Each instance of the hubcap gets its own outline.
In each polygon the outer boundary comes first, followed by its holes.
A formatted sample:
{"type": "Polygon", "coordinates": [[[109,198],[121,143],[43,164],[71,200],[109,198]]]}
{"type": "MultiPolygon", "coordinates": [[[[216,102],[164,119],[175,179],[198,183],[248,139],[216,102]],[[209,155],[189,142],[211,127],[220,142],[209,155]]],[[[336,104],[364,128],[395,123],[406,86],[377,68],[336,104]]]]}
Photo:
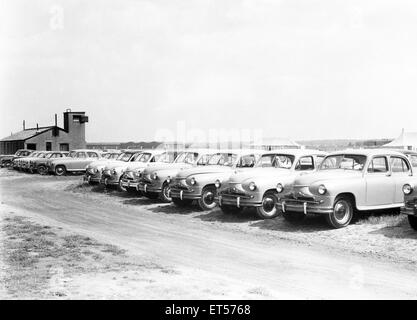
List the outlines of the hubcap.
{"type": "Polygon", "coordinates": [[[334,216],[337,221],[341,224],[343,224],[347,222],[350,216],[350,207],[346,201],[340,201],[338,202],[337,202],[334,208],[334,216]]]}
{"type": "Polygon", "coordinates": [[[203,199],[204,203],[207,205],[212,205],[214,201],[214,194],[210,191],[208,191],[204,194],[203,199]]]}
{"type": "Polygon", "coordinates": [[[263,200],[262,204],[263,208],[266,213],[270,213],[274,210],[275,206],[275,200],[270,197],[265,197],[263,200]]]}
{"type": "Polygon", "coordinates": [[[56,171],[58,174],[62,174],[64,170],[62,169],[64,168],[58,167],[56,170],[56,171]]]}

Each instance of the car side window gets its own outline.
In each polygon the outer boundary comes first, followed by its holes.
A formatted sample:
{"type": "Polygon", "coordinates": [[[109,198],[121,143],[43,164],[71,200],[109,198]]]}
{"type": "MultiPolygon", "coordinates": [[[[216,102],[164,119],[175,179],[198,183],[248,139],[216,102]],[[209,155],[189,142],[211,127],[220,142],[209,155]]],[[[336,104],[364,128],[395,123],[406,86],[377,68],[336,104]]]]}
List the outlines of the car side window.
{"type": "Polygon", "coordinates": [[[397,173],[408,173],[410,170],[410,168],[408,164],[404,159],[397,157],[391,157],[390,161],[391,169],[392,173],[396,174],[397,173]]]}
{"type": "Polygon", "coordinates": [[[312,156],[308,156],[300,158],[295,167],[295,170],[303,171],[306,170],[314,170],[314,161],[312,156]]]}
{"type": "Polygon", "coordinates": [[[237,163],[237,167],[253,167],[255,165],[256,161],[255,155],[244,155],[246,156],[242,156],[238,164],[237,163]]]}
{"type": "Polygon", "coordinates": [[[86,154],[83,152],[78,152],[76,155],[77,158],[86,158],[86,154]]]}
{"type": "Polygon", "coordinates": [[[386,157],[382,156],[380,156],[372,159],[371,163],[369,164],[368,171],[370,173],[379,173],[388,172],[388,163],[386,157]]]}
{"type": "Polygon", "coordinates": [[[87,154],[89,158],[98,158],[98,154],[94,152],[88,152],[87,154]]]}

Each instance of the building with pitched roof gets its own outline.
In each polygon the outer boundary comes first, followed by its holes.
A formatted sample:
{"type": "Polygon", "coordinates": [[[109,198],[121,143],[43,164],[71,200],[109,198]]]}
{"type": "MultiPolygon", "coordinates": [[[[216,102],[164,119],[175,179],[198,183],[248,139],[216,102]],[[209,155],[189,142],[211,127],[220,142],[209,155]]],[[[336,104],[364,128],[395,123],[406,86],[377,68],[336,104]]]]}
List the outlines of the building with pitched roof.
{"type": "Polygon", "coordinates": [[[74,149],[81,149],[86,148],[85,131],[85,123],[88,122],[88,118],[85,114],[85,112],[74,112],[68,109],[63,113],[63,129],[57,125],[57,115],[55,115],[55,125],[43,127],[36,126],[35,128],[25,128],[25,121],[23,121],[23,130],[13,134],[0,140],[0,154],[13,154],[19,149],[43,150],[50,151],[68,151],[74,149]]]}

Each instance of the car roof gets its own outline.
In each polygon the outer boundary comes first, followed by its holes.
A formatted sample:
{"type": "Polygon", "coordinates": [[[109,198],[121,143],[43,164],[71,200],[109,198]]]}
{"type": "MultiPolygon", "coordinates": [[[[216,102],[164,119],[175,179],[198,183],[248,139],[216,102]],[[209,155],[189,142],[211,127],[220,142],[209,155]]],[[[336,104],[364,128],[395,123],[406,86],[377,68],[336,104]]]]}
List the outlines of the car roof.
{"type": "Polygon", "coordinates": [[[348,149],[344,150],[333,152],[329,155],[345,154],[360,155],[364,155],[369,157],[379,155],[386,155],[405,156],[404,153],[395,150],[385,149],[348,149]]]}
{"type": "Polygon", "coordinates": [[[294,155],[299,157],[303,156],[314,155],[321,155],[325,156],[329,153],[323,151],[312,149],[276,149],[274,150],[269,151],[265,151],[261,154],[265,155],[272,154],[289,154],[294,155]]]}
{"type": "Polygon", "coordinates": [[[73,149],[75,150],[71,150],[71,152],[92,152],[103,153],[103,151],[102,150],[94,149],[73,149]]]}

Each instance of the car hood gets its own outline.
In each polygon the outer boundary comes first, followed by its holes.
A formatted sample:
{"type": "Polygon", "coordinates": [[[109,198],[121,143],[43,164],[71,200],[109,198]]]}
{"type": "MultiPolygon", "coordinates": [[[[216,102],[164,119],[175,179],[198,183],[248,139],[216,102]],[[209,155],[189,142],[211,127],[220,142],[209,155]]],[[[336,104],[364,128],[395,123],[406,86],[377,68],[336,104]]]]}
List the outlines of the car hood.
{"type": "Polygon", "coordinates": [[[193,165],[192,164],[180,163],[153,163],[148,166],[147,170],[154,172],[154,171],[167,170],[175,169],[178,170],[185,169],[193,167],[193,165]]]}
{"type": "Polygon", "coordinates": [[[314,173],[298,177],[295,181],[294,184],[298,186],[308,186],[314,183],[322,181],[336,180],[345,179],[352,179],[357,178],[362,176],[362,172],[360,171],[349,170],[339,169],[333,170],[326,170],[314,172],[314,173]]]}
{"type": "Polygon", "coordinates": [[[208,174],[227,173],[231,173],[233,172],[233,168],[227,166],[223,166],[211,165],[209,166],[199,166],[186,169],[182,170],[178,173],[177,178],[183,179],[188,177],[189,176],[193,175],[193,176],[197,175],[208,174]]]}
{"type": "Polygon", "coordinates": [[[241,183],[247,180],[255,181],[254,180],[258,181],[262,179],[269,179],[280,176],[291,175],[295,173],[292,170],[280,168],[254,168],[250,170],[236,170],[233,175],[229,178],[229,182],[234,183],[241,183]]]}
{"type": "Polygon", "coordinates": [[[87,166],[90,168],[94,168],[102,166],[102,167],[114,165],[118,165],[122,163],[128,163],[123,161],[117,160],[107,160],[107,161],[103,159],[104,160],[97,160],[92,162],[87,166]]]}

